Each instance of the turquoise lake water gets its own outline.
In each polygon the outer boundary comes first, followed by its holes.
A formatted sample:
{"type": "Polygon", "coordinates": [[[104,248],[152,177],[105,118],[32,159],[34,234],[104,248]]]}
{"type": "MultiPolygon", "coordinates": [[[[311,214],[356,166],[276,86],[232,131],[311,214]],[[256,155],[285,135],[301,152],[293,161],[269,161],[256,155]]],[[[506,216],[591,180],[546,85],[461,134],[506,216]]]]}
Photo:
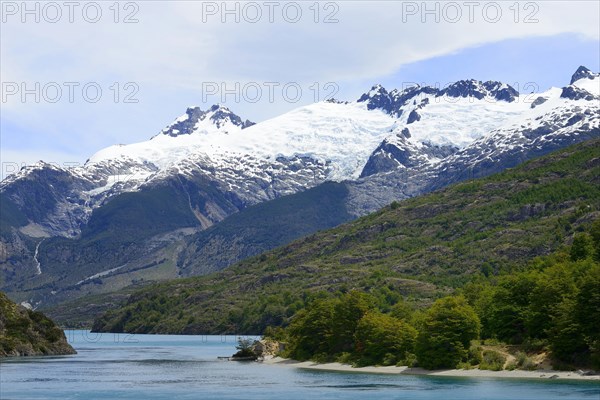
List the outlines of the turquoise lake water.
{"type": "Polygon", "coordinates": [[[232,355],[238,338],[231,336],[122,335],[114,334],[93,334],[86,331],[66,331],[67,337],[79,354],[72,356],[9,359],[0,362],[0,399],[180,399],[235,399],[286,400],[367,399],[506,400],[600,399],[600,384],[585,382],[489,379],[485,378],[458,378],[384,375],[317,371],[267,365],[252,362],[246,363],[219,361],[216,357],[232,355]]]}

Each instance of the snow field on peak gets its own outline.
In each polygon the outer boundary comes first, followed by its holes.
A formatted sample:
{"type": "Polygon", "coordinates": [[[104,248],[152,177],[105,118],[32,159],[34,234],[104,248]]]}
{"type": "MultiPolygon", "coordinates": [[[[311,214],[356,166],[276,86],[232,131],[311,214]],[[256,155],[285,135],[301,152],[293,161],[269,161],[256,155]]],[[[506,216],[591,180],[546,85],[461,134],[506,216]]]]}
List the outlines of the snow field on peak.
{"type": "MultiPolygon", "coordinates": [[[[511,102],[501,101],[489,96],[483,98],[440,96],[422,93],[408,100],[401,108],[401,116],[396,118],[379,109],[369,110],[367,102],[338,103],[322,102],[298,108],[274,118],[243,129],[231,122],[228,116],[211,119],[217,112],[224,112],[222,107],[208,112],[190,130],[189,126],[185,128],[187,134],[162,134],[170,130],[175,133],[174,126],[189,119],[188,113],[179,117],[159,134],[147,141],[126,145],[111,146],[98,152],[82,167],[71,172],[98,184],[87,194],[92,197],[100,196],[105,192],[137,190],[143,184],[174,175],[193,175],[199,172],[206,174],[232,188],[245,185],[237,180],[253,180],[265,187],[287,187],[278,191],[286,193],[301,182],[309,186],[328,180],[337,181],[358,179],[373,152],[384,140],[400,148],[411,149],[409,153],[426,163],[434,164],[440,161],[441,154],[418,150],[429,145],[462,149],[488,137],[495,137],[499,146],[503,143],[501,137],[519,129],[534,129],[567,114],[579,113],[581,106],[597,110],[589,101],[560,98],[562,89],[552,88],[543,93],[523,94],[511,102]],[[408,119],[413,110],[422,118],[409,124],[408,119]],[[532,108],[532,101],[542,96],[546,101],[532,108]],[[292,166],[304,157],[313,161],[292,166]],[[410,135],[401,135],[404,128],[408,128],[410,135]],[[277,184],[283,178],[291,182],[277,184]]],[[[581,79],[573,84],[597,95],[600,90],[600,77],[593,79],[581,79]]],[[[590,117],[562,129],[572,132],[588,121],[592,127],[600,125],[599,118],[590,117]]],[[[378,92],[381,88],[369,92],[378,92]]]]}
{"type": "MultiPolygon", "coordinates": [[[[560,98],[560,89],[553,88],[544,93],[523,95],[510,103],[487,97],[483,99],[427,95],[420,95],[403,108],[401,117],[396,119],[378,109],[368,111],[366,103],[342,103],[322,102],[298,108],[282,115],[247,128],[243,130],[227,120],[221,128],[215,126],[209,115],[195,125],[193,134],[172,136],[159,134],[148,141],[127,145],[112,146],[97,153],[90,159],[88,164],[111,163],[118,160],[126,164],[145,164],[154,166],[157,170],[156,176],[164,176],[174,171],[190,172],[189,166],[181,168],[190,161],[199,161],[218,170],[244,165],[247,175],[253,175],[249,169],[256,168],[262,159],[266,164],[280,158],[306,157],[328,164],[327,180],[341,181],[347,179],[357,179],[372,153],[386,137],[395,144],[393,137],[407,127],[411,136],[406,142],[419,148],[425,144],[463,148],[488,134],[509,126],[532,125],[535,117],[542,116],[554,108],[559,108],[571,102],[560,98]],[[545,97],[549,100],[531,110],[531,102],[539,96],[545,97]],[[422,118],[408,125],[408,117],[414,109],[422,118]],[[428,103],[420,106],[426,98],[428,103]]],[[[581,79],[577,84],[589,86],[600,80],[581,79]]],[[[148,174],[141,174],[138,181],[149,179],[148,174]]],[[[175,121],[185,120],[183,115],[175,121]]]]}
{"type": "MultiPolygon", "coordinates": [[[[367,110],[357,103],[341,104],[321,102],[296,109],[288,113],[248,128],[241,133],[242,138],[229,137],[227,147],[237,153],[248,154],[272,160],[281,157],[287,158],[296,156],[307,157],[323,162],[330,161],[332,170],[329,180],[357,179],[373,150],[397,127],[396,121],[380,110],[367,110]]],[[[216,153],[210,154],[211,158],[220,156],[216,153]]]]}
{"type": "MultiPolygon", "coordinates": [[[[521,98],[510,103],[490,98],[486,98],[479,100],[473,97],[461,98],[442,96],[438,97],[432,96],[425,96],[419,98],[427,98],[429,103],[416,111],[421,116],[421,120],[408,124],[407,122],[411,109],[405,109],[400,120],[409,129],[412,141],[419,143],[428,143],[432,145],[462,148],[493,130],[498,128],[514,118],[520,116],[531,104],[523,102],[521,98]]],[[[410,107],[414,110],[418,105],[410,107]]]]}
{"type": "Polygon", "coordinates": [[[228,124],[218,129],[206,118],[198,123],[193,134],[173,137],[166,135],[157,135],[152,140],[128,145],[111,146],[95,154],[87,163],[95,164],[116,159],[127,160],[138,163],[150,163],[163,170],[201,154],[207,156],[217,166],[229,164],[232,159],[241,159],[249,157],[274,160],[280,157],[288,158],[306,156],[323,162],[328,161],[332,163],[332,174],[327,179],[338,180],[357,178],[371,153],[386,136],[397,127],[396,121],[384,112],[377,110],[368,111],[360,103],[342,104],[321,102],[296,109],[288,113],[242,130],[233,124],[228,124]]]}
{"type": "Polygon", "coordinates": [[[592,94],[596,96],[600,96],[600,76],[596,76],[594,79],[582,78],[573,83],[573,86],[575,86],[585,90],[592,94]]]}

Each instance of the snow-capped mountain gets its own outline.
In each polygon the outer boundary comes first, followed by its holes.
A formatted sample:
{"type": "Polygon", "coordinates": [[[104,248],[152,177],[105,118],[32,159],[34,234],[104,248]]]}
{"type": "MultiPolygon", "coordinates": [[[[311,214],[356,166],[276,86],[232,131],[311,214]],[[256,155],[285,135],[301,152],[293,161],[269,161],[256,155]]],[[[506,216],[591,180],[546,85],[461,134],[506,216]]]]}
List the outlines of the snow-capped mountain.
{"type": "Polygon", "coordinates": [[[141,256],[179,238],[210,227],[228,216],[249,206],[316,187],[327,181],[344,182],[349,192],[345,206],[351,215],[358,216],[373,211],[393,200],[414,196],[462,180],[498,172],[528,159],[600,134],[600,75],[580,66],[567,86],[536,94],[520,94],[512,87],[502,82],[469,80],[460,81],[443,88],[419,86],[389,91],[377,84],[354,102],[326,101],[298,108],[275,118],[255,124],[238,116],[223,105],[216,105],[206,110],[192,107],[157,134],[145,142],[111,146],[96,153],[81,167],[66,169],[43,163],[24,168],[0,183],[3,211],[19,217],[2,218],[2,235],[0,239],[0,263],[8,263],[15,254],[21,254],[8,270],[20,263],[26,266],[21,269],[37,274],[38,253],[58,266],[69,262],[86,266],[76,281],[80,284],[100,273],[134,264],[137,271],[171,256],[179,269],[176,251],[148,261],[141,256]],[[114,256],[92,268],[98,250],[52,252],[38,238],[51,237],[86,238],[85,243],[96,243],[91,239],[110,229],[126,230],[135,238],[140,231],[147,235],[135,244],[120,244],[114,256]],[[148,215],[162,218],[160,224],[135,226],[148,215]],[[125,218],[127,226],[118,225],[125,218]]]}
{"type": "MultiPolygon", "coordinates": [[[[551,88],[543,93],[503,97],[507,99],[493,102],[499,92],[485,93],[481,88],[487,86],[477,82],[460,83],[460,87],[478,88],[480,102],[467,97],[454,102],[450,99],[438,101],[448,95],[431,89],[427,89],[425,100],[414,100],[400,108],[400,118],[405,115],[406,123],[401,134],[386,139],[372,155],[363,172],[363,178],[350,185],[351,193],[348,206],[360,214],[369,212],[385,205],[396,199],[410,197],[439,188],[458,181],[485,176],[515,166],[524,161],[572,144],[595,137],[600,136],[600,75],[580,66],[571,79],[571,84],[562,88],[551,88]],[[410,122],[410,115],[416,111],[424,118],[410,122]],[[461,107],[460,101],[468,101],[469,107],[461,107]],[[497,114],[492,111],[493,107],[497,107],[497,114]]],[[[514,89],[497,83],[489,83],[487,87],[503,87],[504,93],[514,93],[514,89]]],[[[380,97],[375,99],[375,104],[381,104],[380,97]]]]}
{"type": "MultiPolygon", "coordinates": [[[[495,147],[506,148],[517,145],[513,133],[532,136],[532,132],[551,131],[556,135],[570,134],[582,128],[593,131],[598,128],[598,76],[582,66],[574,75],[572,84],[561,89],[553,88],[534,97],[530,95],[520,96],[513,87],[499,82],[459,81],[443,89],[417,86],[400,91],[395,89],[389,92],[378,84],[354,102],[346,103],[331,101],[312,104],[258,124],[243,120],[225,107],[216,105],[205,111],[197,107],[192,108],[148,141],[127,145],[117,145],[104,149],[93,155],[83,167],[60,172],[56,167],[40,164],[28,168],[2,182],[3,191],[41,169],[55,169],[57,173],[70,173],[78,200],[73,205],[59,208],[57,218],[70,209],[69,218],[74,218],[68,233],[77,233],[77,224],[84,224],[91,211],[112,196],[124,192],[138,190],[142,187],[173,176],[192,178],[201,174],[215,183],[219,189],[237,198],[242,207],[300,191],[328,180],[339,181],[352,180],[400,168],[414,169],[438,163],[457,152],[473,146],[480,148],[482,141],[493,142],[495,147]],[[578,121],[564,118],[570,114],[578,121]]],[[[48,225],[48,234],[61,233],[48,225]]]]}
{"type": "MultiPolygon", "coordinates": [[[[101,165],[129,164],[139,166],[133,173],[141,183],[165,173],[189,174],[201,169],[210,172],[217,180],[226,184],[228,190],[235,191],[241,180],[254,179],[266,183],[286,173],[290,160],[303,165],[302,160],[312,160],[309,168],[316,178],[308,186],[327,180],[339,181],[350,180],[382,171],[369,162],[392,146],[412,146],[412,160],[406,158],[406,167],[420,163],[435,163],[492,133],[502,140],[503,135],[496,131],[518,130],[522,124],[532,131],[568,113],[578,115],[581,108],[577,101],[581,100],[592,103],[587,111],[593,118],[594,104],[598,99],[598,81],[589,70],[580,68],[574,76],[581,78],[562,89],[552,89],[533,98],[529,95],[522,96],[511,86],[499,82],[459,81],[443,89],[416,86],[402,91],[394,90],[388,92],[378,84],[353,103],[323,102],[299,108],[283,115],[258,124],[242,123],[241,119],[224,107],[216,106],[205,112],[194,107],[150,141],[126,146],[114,146],[95,154],[84,168],[89,170],[101,165]]],[[[293,187],[257,197],[240,193],[249,203],[295,192],[293,187]]],[[[571,121],[569,133],[584,124],[591,121],[590,129],[597,127],[597,118],[588,119],[584,113],[580,121],[571,121]]],[[[294,169],[307,167],[295,164],[294,169]]],[[[300,187],[307,187],[306,181],[300,187]]]]}

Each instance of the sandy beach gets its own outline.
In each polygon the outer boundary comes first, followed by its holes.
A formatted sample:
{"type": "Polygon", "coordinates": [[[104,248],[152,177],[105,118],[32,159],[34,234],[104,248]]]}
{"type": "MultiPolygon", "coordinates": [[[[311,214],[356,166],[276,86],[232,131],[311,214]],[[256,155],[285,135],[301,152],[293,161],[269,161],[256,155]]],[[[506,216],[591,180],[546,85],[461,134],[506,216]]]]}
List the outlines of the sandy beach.
{"type": "Polygon", "coordinates": [[[494,371],[474,369],[466,370],[460,370],[458,369],[431,371],[418,368],[400,367],[394,366],[381,367],[375,366],[355,368],[348,364],[334,363],[328,363],[320,364],[309,361],[301,362],[289,359],[278,357],[274,357],[263,360],[264,364],[288,367],[328,371],[366,373],[391,374],[420,375],[458,377],[466,377],[507,378],[536,379],[554,379],[595,381],[600,382],[600,375],[596,375],[586,376],[574,371],[564,371],[542,370],[529,371],[515,370],[494,371]]]}

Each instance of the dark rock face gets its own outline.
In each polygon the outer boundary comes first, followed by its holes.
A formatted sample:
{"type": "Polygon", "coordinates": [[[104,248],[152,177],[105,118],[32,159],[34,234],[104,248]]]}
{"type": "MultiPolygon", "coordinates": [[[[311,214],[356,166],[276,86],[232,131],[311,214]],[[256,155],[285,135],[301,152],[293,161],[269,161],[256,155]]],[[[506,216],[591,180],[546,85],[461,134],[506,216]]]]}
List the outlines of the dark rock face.
{"type": "MultiPolygon", "coordinates": [[[[454,83],[443,89],[426,86],[412,86],[401,90],[395,89],[389,92],[380,85],[373,86],[369,92],[362,95],[357,102],[365,102],[369,110],[376,109],[380,109],[395,117],[400,117],[410,103],[416,105],[420,96],[427,95],[432,95],[438,97],[443,96],[482,99],[487,96],[499,101],[513,102],[520,94],[511,86],[495,81],[491,81],[483,82],[475,80],[463,80],[454,83]]],[[[423,108],[429,103],[429,99],[425,98],[419,104],[416,108],[423,108]]]]}
{"type": "Polygon", "coordinates": [[[548,99],[544,97],[540,96],[533,101],[530,107],[533,109],[538,106],[546,102],[548,99]]]}
{"type": "Polygon", "coordinates": [[[71,237],[77,235],[81,226],[85,223],[87,216],[82,207],[84,200],[80,198],[80,193],[92,189],[94,185],[90,181],[74,175],[65,169],[58,168],[50,164],[41,164],[31,169],[26,179],[21,179],[17,185],[5,185],[2,192],[4,196],[13,202],[24,213],[28,220],[35,221],[43,221],[42,228],[47,234],[71,237]]]}
{"type": "Polygon", "coordinates": [[[409,167],[414,163],[411,159],[411,151],[406,148],[401,148],[394,144],[384,140],[372,154],[363,169],[360,176],[362,178],[379,173],[393,170],[402,166],[409,167]]]}
{"type": "Polygon", "coordinates": [[[573,86],[568,86],[563,88],[560,97],[569,99],[574,100],[585,100],[590,101],[596,99],[596,97],[584,89],[573,86]]]}
{"type": "Polygon", "coordinates": [[[173,124],[164,130],[163,134],[174,137],[180,135],[186,135],[191,134],[194,130],[195,124],[199,121],[204,119],[208,113],[208,111],[204,111],[197,107],[189,108],[185,111],[188,117],[185,121],[179,121],[173,124]]]}
{"type": "Polygon", "coordinates": [[[450,97],[462,97],[464,98],[469,97],[473,97],[477,99],[481,99],[485,97],[486,93],[482,90],[482,88],[477,81],[471,80],[466,81],[462,80],[454,83],[449,86],[441,91],[439,95],[446,95],[450,97]]]}
{"type": "Polygon", "coordinates": [[[577,114],[572,116],[567,120],[566,125],[566,126],[570,126],[575,124],[584,119],[584,116],[577,114]]]}
{"type": "Polygon", "coordinates": [[[401,134],[397,135],[394,143],[385,139],[371,155],[361,173],[360,178],[361,179],[381,173],[397,170],[401,170],[407,176],[426,167],[430,163],[427,161],[432,158],[443,159],[457,152],[458,148],[451,146],[443,146],[433,145],[429,143],[422,143],[421,147],[417,148],[409,142],[406,141],[405,128],[401,134]]]}
{"type": "Polygon", "coordinates": [[[223,269],[245,258],[253,256],[314,232],[315,230],[326,229],[354,219],[346,210],[345,203],[347,195],[347,189],[344,183],[327,182],[316,187],[299,193],[249,207],[232,215],[220,223],[204,231],[196,233],[188,238],[177,258],[177,265],[182,276],[191,276],[205,274],[223,269]]]}
{"type": "Polygon", "coordinates": [[[380,85],[374,85],[369,92],[362,95],[358,100],[358,102],[367,102],[367,108],[370,110],[376,109],[380,109],[385,111],[391,114],[394,110],[394,103],[387,90],[380,85]]]}
{"type": "Polygon", "coordinates": [[[493,81],[482,82],[474,80],[470,80],[466,81],[459,81],[449,86],[440,92],[440,95],[446,95],[450,97],[473,97],[477,99],[482,99],[487,96],[489,96],[500,101],[513,102],[519,94],[515,89],[508,85],[502,84],[501,82],[493,81]]]}
{"type": "Polygon", "coordinates": [[[519,94],[516,89],[508,85],[505,85],[500,82],[496,81],[488,81],[483,83],[484,88],[497,100],[501,101],[512,102],[519,96],[519,94]]]}
{"type": "MultiPolygon", "coordinates": [[[[368,110],[376,109],[380,109],[395,117],[399,117],[405,112],[403,108],[412,103],[416,104],[418,97],[424,95],[438,95],[439,90],[435,88],[426,86],[412,86],[401,91],[396,89],[389,92],[380,85],[375,85],[369,92],[362,95],[357,102],[366,102],[368,110]]],[[[429,103],[429,99],[424,99],[420,104],[421,107],[429,103]]]]}
{"type": "Polygon", "coordinates": [[[580,66],[572,76],[571,78],[570,85],[581,79],[593,79],[599,74],[595,74],[590,70],[584,66],[580,66]]]}
{"type": "Polygon", "coordinates": [[[229,109],[215,105],[213,105],[210,110],[214,112],[214,113],[210,118],[219,129],[228,118],[234,125],[239,126],[244,129],[255,124],[255,123],[248,120],[244,121],[237,115],[230,111],[229,109]]]}
{"type": "Polygon", "coordinates": [[[334,98],[330,98],[325,100],[326,103],[339,104],[346,104],[350,103],[348,101],[344,101],[334,98]]]}
{"type": "Polygon", "coordinates": [[[417,121],[421,120],[421,117],[419,113],[415,110],[412,110],[408,117],[407,124],[410,124],[417,121]]]}
{"type": "Polygon", "coordinates": [[[448,145],[444,146],[433,145],[429,143],[423,143],[424,147],[423,146],[422,152],[428,156],[440,159],[443,159],[457,152],[459,149],[456,147],[448,145]]]}
{"type": "Polygon", "coordinates": [[[520,213],[519,218],[522,219],[526,219],[543,213],[546,209],[546,204],[537,203],[535,204],[528,204],[524,206],[520,209],[520,213]]]}
{"type": "MultiPolygon", "coordinates": [[[[419,99],[426,95],[438,95],[439,90],[435,88],[426,86],[413,86],[401,91],[395,89],[389,93],[392,100],[395,112],[390,115],[401,117],[403,110],[402,108],[405,107],[411,103],[416,104],[419,99]]],[[[429,99],[424,97],[416,108],[421,108],[428,104],[429,104],[429,99]]]]}
{"type": "Polygon", "coordinates": [[[244,129],[255,124],[255,123],[248,120],[244,121],[240,117],[229,110],[228,108],[217,105],[213,105],[210,109],[203,111],[199,107],[189,108],[186,111],[188,118],[182,121],[178,121],[164,129],[161,134],[163,134],[174,137],[181,135],[187,135],[193,133],[195,130],[195,125],[200,121],[202,121],[207,118],[209,114],[213,114],[209,118],[217,128],[221,128],[229,120],[231,123],[244,129]]]}

